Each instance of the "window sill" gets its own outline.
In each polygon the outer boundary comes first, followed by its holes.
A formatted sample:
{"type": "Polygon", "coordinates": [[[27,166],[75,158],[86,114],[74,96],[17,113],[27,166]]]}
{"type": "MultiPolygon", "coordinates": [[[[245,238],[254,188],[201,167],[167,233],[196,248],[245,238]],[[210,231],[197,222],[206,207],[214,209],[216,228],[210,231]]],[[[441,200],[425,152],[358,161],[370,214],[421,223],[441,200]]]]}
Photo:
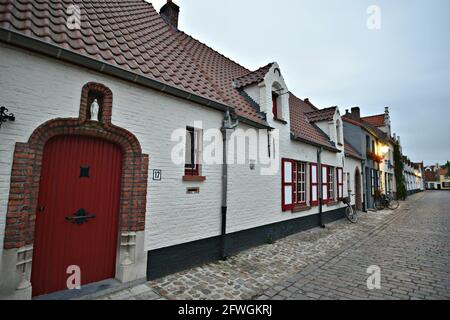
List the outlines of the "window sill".
{"type": "Polygon", "coordinates": [[[276,123],[277,122],[284,124],[288,124],[288,122],[282,119],[275,118],[273,119],[276,123]]]}
{"type": "Polygon", "coordinates": [[[297,213],[301,212],[308,211],[313,207],[310,206],[297,206],[299,207],[294,207],[294,209],[292,209],[292,213],[297,213]]]}
{"type": "Polygon", "coordinates": [[[204,182],[206,179],[206,177],[202,176],[183,176],[183,181],[186,182],[204,182]]]}
{"type": "Polygon", "coordinates": [[[328,207],[335,206],[336,206],[341,202],[337,201],[331,201],[326,204],[328,207]]]}

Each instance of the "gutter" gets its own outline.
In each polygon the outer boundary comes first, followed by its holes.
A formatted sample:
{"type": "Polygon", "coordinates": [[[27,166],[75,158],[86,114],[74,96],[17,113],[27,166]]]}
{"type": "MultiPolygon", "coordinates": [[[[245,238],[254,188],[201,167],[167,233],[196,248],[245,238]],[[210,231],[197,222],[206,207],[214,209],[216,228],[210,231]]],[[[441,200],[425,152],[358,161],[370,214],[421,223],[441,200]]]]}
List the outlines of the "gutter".
{"type": "MultiPolygon", "coordinates": [[[[160,92],[186,100],[223,112],[230,110],[230,106],[224,104],[201,96],[174,86],[163,83],[146,76],[140,75],[126,69],[82,55],[38,39],[27,36],[11,30],[0,28],[0,41],[12,45],[35,52],[96,71],[114,77],[150,88],[160,92]]],[[[260,128],[271,128],[269,126],[252,121],[241,117],[244,123],[260,128]]]]}

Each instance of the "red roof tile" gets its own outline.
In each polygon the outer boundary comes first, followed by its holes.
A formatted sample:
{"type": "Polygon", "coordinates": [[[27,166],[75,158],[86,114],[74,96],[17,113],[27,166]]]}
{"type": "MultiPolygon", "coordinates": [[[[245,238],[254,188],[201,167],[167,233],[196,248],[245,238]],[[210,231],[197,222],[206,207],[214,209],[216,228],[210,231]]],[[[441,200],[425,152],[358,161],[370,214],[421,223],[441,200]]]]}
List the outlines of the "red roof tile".
{"type": "Polygon", "coordinates": [[[271,63],[255,71],[247,73],[247,74],[238,78],[234,79],[235,83],[236,88],[242,88],[250,85],[255,83],[259,83],[263,81],[265,76],[273,65],[273,63],[271,63]]]}
{"type": "Polygon", "coordinates": [[[316,110],[306,113],[305,114],[309,121],[313,123],[323,121],[329,121],[333,120],[335,114],[337,109],[337,107],[332,107],[324,109],[316,110]]]}
{"type": "Polygon", "coordinates": [[[324,132],[323,132],[315,125],[309,122],[308,121],[305,114],[315,111],[314,107],[300,99],[291,93],[290,96],[290,114],[291,130],[295,137],[299,138],[307,142],[316,143],[323,146],[335,149],[334,145],[329,139],[324,132]]]}
{"type": "Polygon", "coordinates": [[[237,114],[256,122],[266,124],[263,118],[232,86],[232,80],[248,74],[249,70],[228,59],[189,36],[170,27],[155,10],[152,5],[141,0],[110,0],[106,1],[88,0],[0,0],[0,28],[11,30],[22,34],[100,61],[115,65],[129,71],[227,105],[234,108],[237,114]],[[70,31],[66,25],[68,18],[66,10],[72,3],[81,9],[81,29],[70,31]]]}
{"type": "Polygon", "coordinates": [[[385,125],[385,115],[383,114],[379,115],[376,115],[367,117],[363,117],[360,119],[368,123],[373,126],[377,127],[381,127],[385,125]]]}

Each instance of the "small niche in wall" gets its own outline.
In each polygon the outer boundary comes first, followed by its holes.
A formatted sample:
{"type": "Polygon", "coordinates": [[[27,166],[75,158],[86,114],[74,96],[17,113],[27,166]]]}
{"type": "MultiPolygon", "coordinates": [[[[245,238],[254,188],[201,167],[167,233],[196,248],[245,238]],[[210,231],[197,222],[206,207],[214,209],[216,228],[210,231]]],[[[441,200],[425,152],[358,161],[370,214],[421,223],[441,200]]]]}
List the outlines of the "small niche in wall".
{"type": "Polygon", "coordinates": [[[200,188],[196,187],[191,187],[193,188],[187,188],[187,194],[199,194],[200,192],[200,188]]]}

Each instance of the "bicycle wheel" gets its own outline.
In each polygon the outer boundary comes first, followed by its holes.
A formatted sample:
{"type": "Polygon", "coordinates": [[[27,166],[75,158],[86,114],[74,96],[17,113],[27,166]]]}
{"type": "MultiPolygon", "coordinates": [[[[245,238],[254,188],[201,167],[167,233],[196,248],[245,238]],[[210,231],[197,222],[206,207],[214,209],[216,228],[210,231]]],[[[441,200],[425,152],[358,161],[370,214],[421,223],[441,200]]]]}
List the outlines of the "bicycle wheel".
{"type": "Polygon", "coordinates": [[[349,205],[346,209],[346,215],[348,220],[353,223],[357,223],[358,219],[358,216],[355,210],[350,206],[349,205]]]}
{"type": "Polygon", "coordinates": [[[385,207],[382,200],[378,199],[375,199],[374,204],[374,209],[379,210],[384,210],[385,208],[385,207]]]}
{"type": "Polygon", "coordinates": [[[397,200],[391,200],[388,207],[391,210],[396,210],[399,206],[399,201],[397,200]]]}

